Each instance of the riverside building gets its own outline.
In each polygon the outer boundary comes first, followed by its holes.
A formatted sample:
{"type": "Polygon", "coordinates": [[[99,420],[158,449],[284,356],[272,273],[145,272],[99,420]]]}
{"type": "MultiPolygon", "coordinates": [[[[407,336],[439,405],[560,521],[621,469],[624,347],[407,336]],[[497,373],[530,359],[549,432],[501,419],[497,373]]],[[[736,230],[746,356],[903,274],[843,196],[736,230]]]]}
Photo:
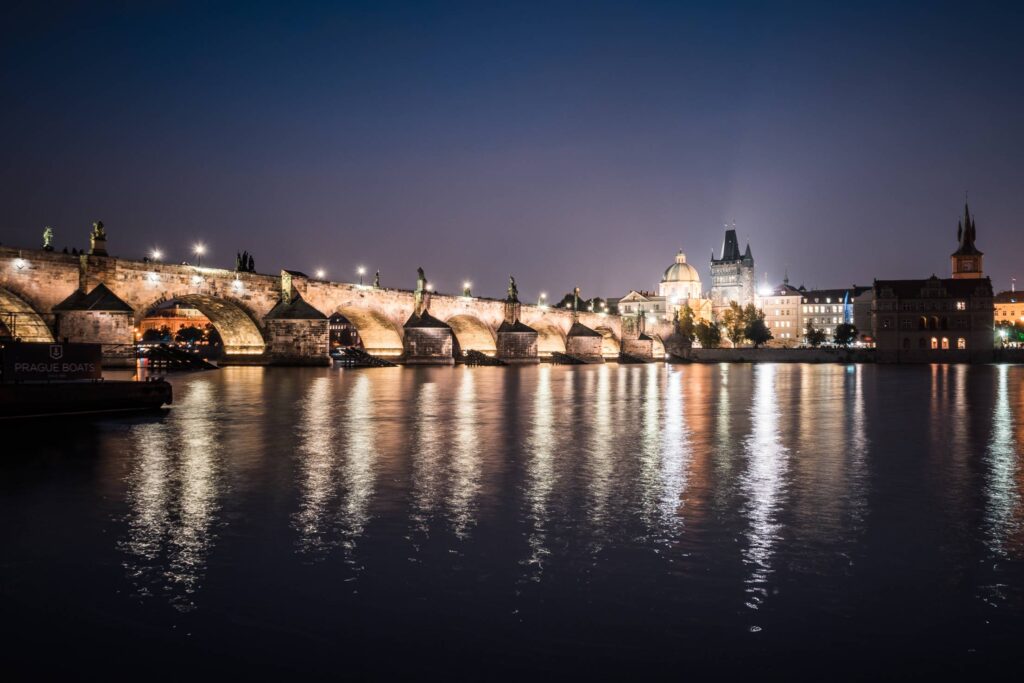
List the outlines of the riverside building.
{"type": "Polygon", "coordinates": [[[872,307],[872,327],[876,343],[878,360],[891,362],[906,361],[911,362],[987,360],[992,357],[994,316],[993,293],[990,279],[983,274],[981,253],[975,245],[976,231],[974,220],[965,204],[964,218],[958,226],[958,249],[951,255],[952,277],[941,279],[934,275],[924,280],[876,280],[874,284],[874,299],[872,307]]]}

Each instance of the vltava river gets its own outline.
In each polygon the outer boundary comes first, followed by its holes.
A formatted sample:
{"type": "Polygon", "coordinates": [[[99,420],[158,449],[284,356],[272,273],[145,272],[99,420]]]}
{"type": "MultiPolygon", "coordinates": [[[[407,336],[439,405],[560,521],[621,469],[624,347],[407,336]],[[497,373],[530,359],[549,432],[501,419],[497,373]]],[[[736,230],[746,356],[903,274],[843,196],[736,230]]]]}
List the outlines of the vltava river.
{"type": "Polygon", "coordinates": [[[176,404],[163,416],[4,424],[0,487],[5,668],[35,674],[91,668],[139,678],[250,672],[266,677],[290,670],[344,677],[395,674],[489,678],[530,675],[716,672],[799,670],[823,676],[988,667],[1017,662],[1024,625],[1024,366],[898,367],[769,364],[339,370],[236,368],[173,377],[176,404]]]}

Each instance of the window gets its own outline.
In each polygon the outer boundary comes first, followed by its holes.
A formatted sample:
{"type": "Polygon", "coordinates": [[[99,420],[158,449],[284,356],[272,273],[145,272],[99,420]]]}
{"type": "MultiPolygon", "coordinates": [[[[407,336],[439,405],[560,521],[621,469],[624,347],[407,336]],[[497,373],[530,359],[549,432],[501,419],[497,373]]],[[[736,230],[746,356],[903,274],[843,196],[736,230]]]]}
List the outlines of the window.
{"type": "Polygon", "coordinates": [[[931,349],[938,349],[938,342],[937,338],[933,337],[931,339],[931,349]]]}
{"type": "Polygon", "coordinates": [[[941,346],[943,350],[947,350],[950,348],[949,339],[945,337],[943,337],[941,341],[941,346]]]}
{"type": "Polygon", "coordinates": [[[957,339],[957,348],[961,350],[966,349],[967,347],[966,343],[966,339],[962,337],[961,337],[957,339]]]}
{"type": "Polygon", "coordinates": [[[961,311],[966,310],[966,302],[964,301],[957,301],[956,304],[956,310],[957,310],[961,311]]]}

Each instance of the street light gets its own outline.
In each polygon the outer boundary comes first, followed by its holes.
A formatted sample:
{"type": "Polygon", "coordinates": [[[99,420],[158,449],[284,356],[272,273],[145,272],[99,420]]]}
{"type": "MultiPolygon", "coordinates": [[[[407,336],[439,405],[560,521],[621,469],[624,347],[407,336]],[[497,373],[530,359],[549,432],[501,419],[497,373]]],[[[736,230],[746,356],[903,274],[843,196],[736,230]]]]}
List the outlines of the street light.
{"type": "Polygon", "coordinates": [[[201,257],[206,253],[206,247],[201,243],[196,243],[193,248],[193,250],[197,258],[197,267],[201,267],[201,257]]]}
{"type": "Polygon", "coordinates": [[[546,302],[547,296],[546,292],[541,292],[539,296],[538,302],[538,306],[542,307],[546,307],[546,302]]]}
{"type": "Polygon", "coordinates": [[[363,284],[363,277],[366,271],[365,267],[361,266],[357,267],[357,272],[359,276],[359,283],[361,287],[363,284]]]}
{"type": "Polygon", "coordinates": [[[162,257],[162,252],[159,248],[155,248],[151,250],[150,255],[151,260],[156,261],[154,262],[159,262],[162,257]]]}
{"type": "Polygon", "coordinates": [[[324,269],[317,269],[315,272],[315,277],[320,280],[324,279],[326,275],[326,273],[324,269]]]}
{"type": "Polygon", "coordinates": [[[471,290],[471,282],[467,280],[463,282],[463,297],[472,297],[471,290]]]}

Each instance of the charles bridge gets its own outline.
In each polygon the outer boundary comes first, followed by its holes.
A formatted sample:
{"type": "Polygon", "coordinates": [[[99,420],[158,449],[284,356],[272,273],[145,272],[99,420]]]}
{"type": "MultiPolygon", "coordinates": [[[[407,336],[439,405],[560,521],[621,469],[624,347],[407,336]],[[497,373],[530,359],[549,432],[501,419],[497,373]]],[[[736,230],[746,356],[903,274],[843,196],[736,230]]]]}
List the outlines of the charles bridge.
{"type": "Polygon", "coordinates": [[[59,340],[104,344],[105,364],[133,364],[135,331],[140,321],[158,306],[171,301],[194,307],[208,317],[223,339],[226,363],[277,364],[326,364],[329,360],[328,317],[340,313],[356,328],[367,353],[409,364],[447,364],[466,351],[477,351],[510,363],[527,363],[564,354],[573,359],[596,363],[626,352],[630,358],[648,360],[664,356],[660,336],[667,330],[652,330],[649,337],[637,319],[519,303],[513,284],[506,300],[429,293],[422,274],[415,291],[319,280],[291,270],[272,275],[107,256],[103,229],[88,254],[75,255],[40,249],[0,248],[0,320],[17,339],[45,342],[59,340]]]}

